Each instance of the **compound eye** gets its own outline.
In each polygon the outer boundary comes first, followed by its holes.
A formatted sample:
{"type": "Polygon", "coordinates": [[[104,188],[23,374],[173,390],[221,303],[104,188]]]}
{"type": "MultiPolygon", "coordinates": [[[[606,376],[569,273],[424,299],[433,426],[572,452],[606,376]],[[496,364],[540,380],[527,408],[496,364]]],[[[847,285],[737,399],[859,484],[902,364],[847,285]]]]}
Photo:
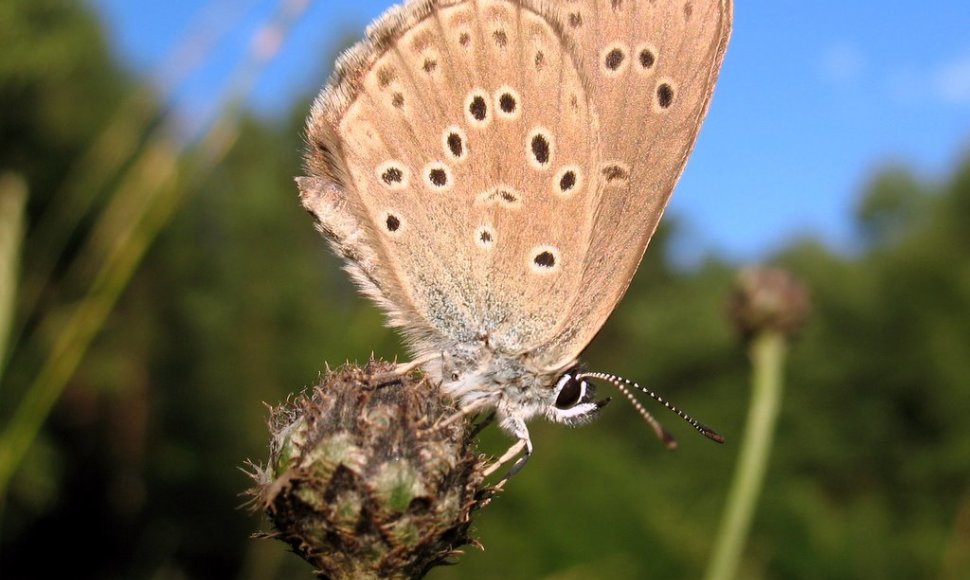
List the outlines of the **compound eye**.
{"type": "Polygon", "coordinates": [[[562,409],[567,409],[573,406],[580,401],[586,392],[586,385],[585,381],[577,380],[573,375],[567,374],[560,379],[558,387],[559,389],[557,398],[555,402],[555,407],[562,409]]]}

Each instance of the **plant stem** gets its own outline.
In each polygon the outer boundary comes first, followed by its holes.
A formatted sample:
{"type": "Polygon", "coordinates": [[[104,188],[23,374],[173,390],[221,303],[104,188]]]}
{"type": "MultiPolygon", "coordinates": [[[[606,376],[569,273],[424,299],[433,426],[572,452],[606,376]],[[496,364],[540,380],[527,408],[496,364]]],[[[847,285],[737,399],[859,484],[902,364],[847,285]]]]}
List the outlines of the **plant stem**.
{"type": "Polygon", "coordinates": [[[22,178],[12,174],[0,175],[0,379],[2,379],[7,352],[7,343],[14,318],[15,300],[19,276],[20,251],[23,237],[24,210],[27,197],[27,188],[22,178]]]}
{"type": "Polygon", "coordinates": [[[786,342],[784,336],[776,331],[766,330],[755,337],[750,346],[750,355],[753,367],[753,390],[744,437],[731,490],[716,540],[715,548],[705,576],[707,580],[728,580],[735,577],[747,539],[754,512],[762,487],[773,439],[776,420],[782,397],[784,360],[786,352],[786,342]]]}
{"type": "MultiPolygon", "coordinates": [[[[64,389],[156,235],[169,220],[189,187],[186,183],[179,183],[180,173],[188,175],[185,181],[202,179],[224,157],[238,136],[238,110],[231,103],[208,124],[198,147],[200,154],[185,171],[178,171],[177,163],[184,151],[169,141],[170,137],[159,133],[134,162],[114,195],[113,202],[101,216],[87,243],[92,249],[93,260],[85,261],[87,254],[71,263],[82,275],[91,271],[93,278],[78,306],[70,310],[56,338],[39,370],[7,424],[0,428],[0,503],[4,500],[9,483],[64,389]],[[124,195],[127,186],[132,188],[133,194],[124,195]]],[[[237,69],[226,94],[241,99],[251,90],[263,69],[279,51],[279,45],[257,44],[237,69]]],[[[280,0],[280,11],[259,30],[283,38],[307,8],[307,3],[297,0],[280,0]]],[[[38,326],[46,329],[47,317],[38,326]]]]}
{"type": "MultiPolygon", "coordinates": [[[[79,305],[71,310],[40,371],[28,388],[9,421],[0,432],[0,501],[5,496],[10,480],[24,458],[50,412],[127,283],[135,271],[157,230],[149,219],[135,223],[120,236],[79,305]]],[[[156,185],[170,190],[175,188],[175,173],[167,172],[164,181],[156,185]]]]}

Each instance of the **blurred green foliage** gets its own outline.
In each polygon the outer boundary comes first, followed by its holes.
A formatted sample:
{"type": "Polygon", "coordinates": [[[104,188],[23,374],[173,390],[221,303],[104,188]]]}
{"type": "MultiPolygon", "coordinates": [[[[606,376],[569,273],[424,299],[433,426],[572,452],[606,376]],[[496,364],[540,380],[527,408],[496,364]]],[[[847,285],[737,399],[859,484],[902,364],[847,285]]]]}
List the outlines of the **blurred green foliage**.
{"type": "MultiPolygon", "coordinates": [[[[292,177],[300,171],[301,130],[310,97],[280,123],[243,118],[236,144],[225,160],[199,184],[149,253],[64,393],[0,504],[0,577],[17,579],[66,574],[79,578],[309,578],[308,567],[276,543],[248,539],[262,520],[238,508],[248,480],[236,467],[267,455],[264,401],[276,402],[313,381],[324,363],[403,353],[373,306],[358,297],[299,206],[292,177]]],[[[773,260],[795,272],[813,291],[814,317],[791,353],[784,406],[764,492],[743,566],[744,578],[958,578],[970,576],[970,315],[970,168],[967,157],[941,182],[926,182],[899,165],[879,172],[861,194],[855,218],[863,245],[849,256],[810,239],[793,242],[773,260]]],[[[486,553],[471,549],[458,567],[432,572],[432,578],[694,578],[704,570],[729,481],[749,393],[745,352],[727,325],[723,307],[737,265],[714,257],[688,270],[672,267],[667,254],[676,223],[669,220],[655,239],[628,295],[585,355],[588,366],[632,377],[658,390],[729,437],[723,448],[694,435],[672,417],[660,416],[682,440],[679,452],[666,453],[633,411],[617,400],[592,426],[574,430],[538,423],[533,430],[538,453],[502,496],[481,513],[477,525],[486,553]]],[[[31,225],[54,204],[72,166],[124,95],[138,83],[113,62],[95,18],[69,0],[10,0],[0,5],[0,168],[24,174],[31,190],[23,278],[31,280],[31,225]]],[[[38,313],[20,312],[21,333],[0,391],[0,425],[8,420],[51,340],[32,325],[38,313]]],[[[59,294],[57,271],[39,308],[70,307],[59,294]]],[[[482,442],[486,451],[502,451],[509,440],[490,429],[482,442]]],[[[66,261],[76,249],[77,239],[58,260],[66,261]]]]}

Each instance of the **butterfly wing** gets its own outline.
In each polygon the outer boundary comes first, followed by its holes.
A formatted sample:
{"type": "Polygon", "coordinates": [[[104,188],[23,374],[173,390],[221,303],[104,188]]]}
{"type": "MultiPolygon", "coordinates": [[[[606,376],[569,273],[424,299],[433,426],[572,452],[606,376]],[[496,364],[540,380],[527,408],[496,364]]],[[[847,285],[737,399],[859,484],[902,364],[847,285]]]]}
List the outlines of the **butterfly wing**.
{"type": "Polygon", "coordinates": [[[534,349],[561,326],[566,313],[555,305],[577,303],[593,221],[591,210],[598,181],[596,124],[585,84],[562,37],[546,18],[517,2],[502,0],[412,2],[391,11],[368,30],[368,38],[341,58],[331,81],[318,98],[308,123],[308,177],[299,180],[303,202],[343,257],[356,281],[388,312],[391,325],[400,326],[419,354],[481,343],[496,352],[515,353],[534,349]]]}
{"type": "Polygon", "coordinates": [[[599,122],[601,157],[598,169],[600,189],[595,205],[594,223],[579,292],[564,322],[538,355],[548,367],[555,368],[576,357],[595,335],[627,289],[691,151],[710,100],[730,35],[732,6],[730,0],[571,0],[564,2],[536,2],[574,46],[574,53],[586,82],[599,122]]]}

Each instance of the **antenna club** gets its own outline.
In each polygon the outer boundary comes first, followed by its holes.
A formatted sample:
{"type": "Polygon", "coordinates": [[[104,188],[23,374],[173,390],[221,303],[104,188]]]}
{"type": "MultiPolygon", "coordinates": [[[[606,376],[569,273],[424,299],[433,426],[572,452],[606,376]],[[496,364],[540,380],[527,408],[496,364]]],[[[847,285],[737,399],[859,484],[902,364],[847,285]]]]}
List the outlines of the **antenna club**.
{"type": "Polygon", "coordinates": [[[677,449],[679,445],[678,441],[670,434],[664,431],[663,443],[667,449],[672,451],[677,449]]]}

